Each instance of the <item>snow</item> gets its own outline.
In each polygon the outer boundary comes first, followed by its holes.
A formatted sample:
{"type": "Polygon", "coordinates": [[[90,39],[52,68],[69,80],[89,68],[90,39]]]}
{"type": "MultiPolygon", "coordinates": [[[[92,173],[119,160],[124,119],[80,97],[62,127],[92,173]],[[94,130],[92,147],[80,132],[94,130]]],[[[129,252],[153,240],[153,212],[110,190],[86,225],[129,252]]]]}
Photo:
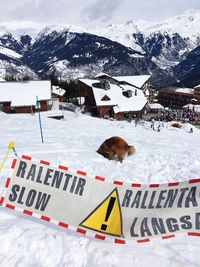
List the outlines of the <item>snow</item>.
{"type": "Polygon", "coordinates": [[[177,88],[179,89],[175,89],[175,91],[181,93],[194,94],[194,89],[188,88],[177,88]]]}
{"type": "Polygon", "coordinates": [[[31,69],[24,65],[18,65],[12,62],[4,61],[5,60],[0,60],[0,80],[5,80],[6,75],[9,75],[7,76],[14,74],[14,75],[16,78],[17,79],[21,79],[26,76],[28,76],[32,78],[33,79],[38,79],[38,77],[31,69]]]}
{"type": "Polygon", "coordinates": [[[134,76],[118,76],[112,77],[116,80],[120,82],[125,82],[135,86],[139,88],[143,88],[141,87],[148,81],[151,76],[152,75],[136,75],[134,76]]]}
{"type": "Polygon", "coordinates": [[[159,67],[164,70],[169,68],[170,67],[176,66],[179,62],[175,60],[167,60],[164,55],[161,54],[160,56],[156,58],[157,57],[152,57],[151,61],[152,59],[152,63],[153,62],[159,67]]]}
{"type": "Polygon", "coordinates": [[[54,107],[52,107],[52,110],[41,112],[41,114],[45,117],[51,118],[60,117],[60,118],[63,117],[63,112],[62,110],[58,110],[60,109],[54,105],[54,107]]]}
{"type": "Polygon", "coordinates": [[[0,102],[11,102],[11,106],[25,106],[36,105],[36,98],[38,95],[38,100],[50,100],[51,98],[51,92],[50,81],[30,81],[26,82],[0,82],[0,102]]]}
{"type": "Polygon", "coordinates": [[[130,47],[135,50],[143,54],[146,52],[136,43],[136,42],[133,36],[133,33],[139,33],[139,29],[138,29],[137,25],[135,25],[133,21],[128,21],[127,23],[118,25],[110,25],[104,28],[94,29],[96,30],[92,29],[89,31],[96,35],[101,36],[108,38],[113,41],[119,42],[119,43],[124,45],[125,46],[130,47]]]}
{"type": "Polygon", "coordinates": [[[54,95],[63,96],[64,95],[66,91],[58,86],[52,86],[52,93],[56,94],[54,95]]]}
{"type": "Polygon", "coordinates": [[[97,79],[102,77],[103,76],[104,76],[112,78],[111,76],[103,72],[99,73],[94,77],[97,79]]]}
{"type": "MultiPolygon", "coordinates": [[[[15,147],[19,155],[25,154],[39,160],[41,159],[49,161],[56,165],[65,165],[75,170],[80,169],[90,174],[105,177],[109,180],[120,180],[125,182],[152,183],[161,183],[187,180],[200,177],[200,163],[199,138],[200,131],[195,128],[193,134],[187,133],[191,126],[187,124],[181,129],[175,129],[169,126],[161,127],[161,132],[152,131],[149,124],[135,126],[133,122],[103,120],[84,115],[69,112],[65,112],[65,121],[59,121],[42,117],[43,130],[45,143],[41,144],[39,128],[38,116],[19,114],[11,115],[0,113],[0,134],[1,138],[0,147],[0,161],[1,163],[7,150],[8,143],[12,140],[16,142],[15,147]],[[96,153],[97,148],[107,138],[114,135],[119,135],[135,146],[137,150],[136,154],[125,159],[122,164],[114,161],[109,161],[96,153]]],[[[0,239],[1,245],[0,258],[1,266],[28,266],[52,267],[57,266],[80,267],[100,267],[104,266],[111,267],[125,267],[136,266],[145,267],[149,266],[160,267],[190,267],[199,266],[199,253],[200,239],[196,237],[189,237],[184,234],[179,234],[174,238],[166,240],[154,239],[150,243],[142,244],[118,245],[90,238],[68,230],[64,230],[49,223],[1,207],[0,222],[0,239]]],[[[0,190],[3,190],[13,157],[11,153],[1,174],[0,190]]]]}
{"type": "MultiPolygon", "coordinates": [[[[57,59],[54,60],[57,62],[51,64],[51,69],[54,69],[52,70],[56,69],[57,75],[59,75],[61,79],[63,77],[65,72],[68,68],[67,66],[68,66],[70,62],[69,61],[65,59],[66,60],[60,60],[56,61],[57,59]]],[[[50,57],[50,61],[52,60],[50,57]]]]}
{"type": "Polygon", "coordinates": [[[175,92],[189,94],[194,95],[194,89],[190,88],[188,88],[182,87],[184,88],[180,87],[174,87],[173,86],[165,88],[170,91],[171,90],[175,92]]]}
{"type": "Polygon", "coordinates": [[[145,32],[146,36],[154,32],[161,32],[165,33],[166,32],[170,34],[177,33],[181,35],[183,37],[189,37],[191,40],[196,41],[196,39],[199,35],[198,25],[200,24],[200,10],[195,10],[189,9],[184,12],[181,15],[172,17],[159,22],[153,22],[141,21],[135,22],[135,23],[140,30],[145,32]]]}
{"type": "Polygon", "coordinates": [[[164,108],[161,104],[157,103],[151,103],[153,104],[149,104],[147,105],[151,108],[149,109],[164,109],[164,108]]]}
{"type": "Polygon", "coordinates": [[[19,59],[21,56],[21,55],[14,51],[10,49],[0,46],[0,54],[3,54],[7,56],[19,59]]]}
{"type": "MultiPolygon", "coordinates": [[[[54,25],[49,25],[44,28],[39,34],[39,36],[45,35],[44,36],[51,34],[51,33],[56,32],[57,34],[61,34],[66,32],[73,33],[73,32],[77,33],[81,33],[85,32],[85,29],[84,29],[80,27],[68,24],[63,25],[61,24],[56,25],[58,24],[54,25]]],[[[70,38],[69,41],[75,36],[70,34],[69,35],[68,37],[70,38]]]]}
{"type": "MultiPolygon", "coordinates": [[[[118,42],[123,45],[129,47],[138,52],[142,54],[146,54],[144,50],[138,43],[137,39],[134,38],[134,34],[144,33],[144,35],[147,39],[151,34],[160,32],[171,36],[177,32],[181,37],[190,39],[190,50],[194,49],[196,45],[198,45],[199,30],[200,20],[200,9],[195,10],[189,9],[181,14],[181,15],[168,18],[161,21],[146,21],[142,20],[134,21],[129,21],[123,24],[111,25],[104,28],[92,29],[86,31],[97,35],[105,37],[114,41],[118,42]]],[[[166,62],[166,65],[172,66],[177,62],[172,62],[172,65],[170,65],[170,62],[166,62]]],[[[156,64],[158,63],[160,67],[161,60],[157,60],[157,62],[154,60],[156,64]]],[[[161,66],[163,69],[168,66],[161,66]]],[[[181,51],[182,54],[185,51],[181,51]]]]}

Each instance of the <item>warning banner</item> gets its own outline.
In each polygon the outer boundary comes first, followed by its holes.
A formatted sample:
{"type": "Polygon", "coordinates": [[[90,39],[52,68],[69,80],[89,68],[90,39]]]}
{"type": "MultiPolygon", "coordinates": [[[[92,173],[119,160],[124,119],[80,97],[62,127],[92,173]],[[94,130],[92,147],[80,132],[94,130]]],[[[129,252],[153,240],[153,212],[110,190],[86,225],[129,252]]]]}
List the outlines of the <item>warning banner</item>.
{"type": "Polygon", "coordinates": [[[6,207],[11,209],[15,209],[28,215],[35,216],[43,220],[54,223],[62,227],[75,230],[80,233],[89,235],[103,240],[112,239],[116,243],[125,243],[130,240],[135,240],[138,242],[148,242],[152,237],[159,236],[164,239],[174,237],[177,232],[184,232],[190,235],[200,236],[200,179],[195,179],[180,183],[178,182],[166,184],[152,184],[148,185],[140,184],[126,184],[118,181],[106,182],[104,178],[98,176],[92,177],[81,171],[73,171],[64,166],[53,167],[50,163],[45,161],[35,162],[29,157],[23,156],[14,159],[12,165],[12,175],[8,179],[6,183],[6,189],[1,199],[1,204],[6,207]]]}

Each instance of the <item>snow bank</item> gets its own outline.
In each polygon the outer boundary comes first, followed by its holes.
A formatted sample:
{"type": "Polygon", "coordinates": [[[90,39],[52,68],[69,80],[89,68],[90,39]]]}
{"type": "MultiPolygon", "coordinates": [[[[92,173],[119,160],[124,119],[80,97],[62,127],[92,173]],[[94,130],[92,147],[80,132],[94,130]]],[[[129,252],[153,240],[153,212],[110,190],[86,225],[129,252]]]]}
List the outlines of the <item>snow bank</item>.
{"type": "MultiPolygon", "coordinates": [[[[27,154],[34,158],[47,160],[56,164],[66,165],[71,168],[83,170],[90,174],[100,175],[110,180],[120,180],[125,182],[156,183],[181,181],[200,177],[200,171],[199,130],[195,128],[192,134],[188,133],[189,126],[175,131],[170,130],[164,125],[159,132],[151,130],[149,124],[135,126],[135,122],[131,123],[98,119],[87,116],[65,111],[65,120],[59,121],[42,117],[45,144],[41,144],[38,120],[38,116],[24,115],[6,115],[0,112],[0,134],[1,138],[0,145],[0,163],[7,151],[7,146],[11,140],[15,140],[18,154],[27,154]],[[96,153],[97,148],[107,138],[114,135],[118,135],[126,139],[128,143],[134,145],[137,151],[135,155],[126,158],[122,164],[114,161],[109,161],[96,153]]],[[[110,267],[132,266],[177,267],[183,266],[191,267],[198,266],[200,257],[199,252],[200,240],[196,237],[188,237],[180,233],[176,238],[167,240],[156,239],[149,243],[143,244],[132,243],[130,246],[116,245],[109,243],[95,240],[67,230],[63,230],[52,225],[1,207],[0,224],[0,240],[1,244],[0,261],[0,266],[42,266],[99,267],[105,266],[110,267]]],[[[12,158],[12,154],[1,174],[0,190],[2,191],[7,177],[12,158]]]]}

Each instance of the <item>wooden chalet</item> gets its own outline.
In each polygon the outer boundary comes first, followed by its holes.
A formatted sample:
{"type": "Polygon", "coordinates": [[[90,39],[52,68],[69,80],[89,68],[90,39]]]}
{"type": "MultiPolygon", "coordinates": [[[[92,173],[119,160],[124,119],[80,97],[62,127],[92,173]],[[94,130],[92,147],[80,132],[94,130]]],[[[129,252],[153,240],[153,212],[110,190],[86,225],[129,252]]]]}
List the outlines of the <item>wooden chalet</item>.
{"type": "Polygon", "coordinates": [[[64,96],[66,91],[58,86],[56,86],[52,85],[52,97],[55,98],[59,99],[59,102],[63,102],[64,100],[64,96]]]}
{"type": "MultiPolygon", "coordinates": [[[[138,86],[142,86],[145,83],[144,80],[149,78],[149,76],[141,79],[139,84],[139,78],[138,80],[137,87],[133,85],[134,76],[121,77],[112,77],[106,74],[103,74],[96,76],[96,79],[79,79],[79,92],[80,96],[86,98],[84,103],[86,112],[91,112],[95,116],[107,118],[112,117],[116,119],[122,119],[126,118],[130,116],[137,117],[141,117],[143,113],[145,106],[147,103],[147,99],[145,96],[143,90],[138,86]]],[[[135,79],[136,84],[137,79],[135,79]]]]}
{"type": "Polygon", "coordinates": [[[158,97],[158,102],[165,107],[174,108],[175,108],[179,109],[188,104],[200,104],[200,85],[199,87],[191,88],[183,88],[173,87],[163,88],[159,90],[158,97]]]}
{"type": "Polygon", "coordinates": [[[50,81],[36,81],[16,82],[0,82],[0,110],[6,113],[32,113],[38,111],[38,107],[40,111],[49,111],[52,105],[51,94],[51,86],[50,81]],[[36,105],[36,98],[38,98],[38,106],[36,105]]]}

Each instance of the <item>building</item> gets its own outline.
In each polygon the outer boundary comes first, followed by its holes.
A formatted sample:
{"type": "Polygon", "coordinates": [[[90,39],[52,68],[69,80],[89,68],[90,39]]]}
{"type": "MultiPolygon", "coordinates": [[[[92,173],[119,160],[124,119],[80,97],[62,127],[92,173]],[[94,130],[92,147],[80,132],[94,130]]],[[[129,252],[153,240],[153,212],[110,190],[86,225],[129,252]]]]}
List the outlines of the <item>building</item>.
{"type": "Polygon", "coordinates": [[[183,88],[173,87],[163,88],[159,90],[158,97],[158,102],[165,107],[174,108],[181,108],[186,105],[188,104],[200,104],[200,86],[198,86],[194,88],[183,88]]]}
{"type": "Polygon", "coordinates": [[[50,110],[52,105],[51,92],[51,86],[50,81],[36,81],[16,82],[0,82],[0,110],[6,113],[31,113],[37,111],[39,106],[39,111],[45,111],[50,110]],[[38,107],[36,104],[36,100],[38,97],[38,107]]]}
{"type": "Polygon", "coordinates": [[[112,117],[117,119],[121,119],[129,117],[130,115],[134,117],[141,117],[143,113],[145,107],[147,103],[147,100],[141,87],[143,86],[150,76],[148,75],[141,75],[144,77],[135,76],[113,77],[103,73],[96,76],[96,79],[79,79],[79,88],[80,96],[85,97],[85,111],[90,112],[95,116],[102,117],[112,117]],[[134,82],[136,85],[135,87],[134,82]]]}
{"type": "Polygon", "coordinates": [[[54,98],[58,98],[59,100],[59,102],[63,102],[64,100],[64,96],[66,91],[58,86],[56,86],[52,85],[52,97],[54,98]]]}

